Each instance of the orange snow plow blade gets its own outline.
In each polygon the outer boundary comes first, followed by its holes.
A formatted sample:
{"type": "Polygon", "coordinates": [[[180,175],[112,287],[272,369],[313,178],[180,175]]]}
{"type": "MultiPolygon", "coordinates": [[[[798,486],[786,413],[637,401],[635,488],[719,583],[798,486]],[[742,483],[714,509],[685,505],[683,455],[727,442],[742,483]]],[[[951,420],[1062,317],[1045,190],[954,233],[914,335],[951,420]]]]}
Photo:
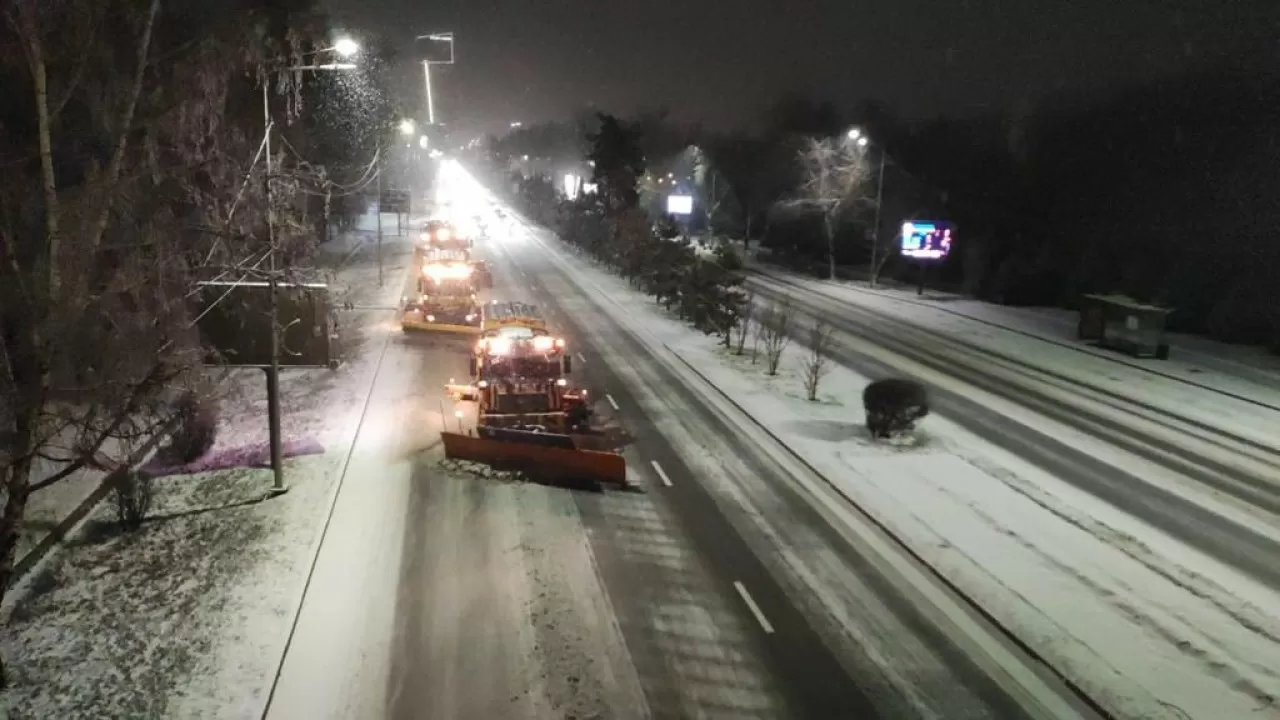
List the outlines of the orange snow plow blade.
{"type": "Polygon", "coordinates": [[[588,482],[626,486],[626,464],[623,457],[616,453],[492,439],[448,432],[441,432],[446,458],[482,463],[500,470],[516,470],[542,480],[588,482]]]}

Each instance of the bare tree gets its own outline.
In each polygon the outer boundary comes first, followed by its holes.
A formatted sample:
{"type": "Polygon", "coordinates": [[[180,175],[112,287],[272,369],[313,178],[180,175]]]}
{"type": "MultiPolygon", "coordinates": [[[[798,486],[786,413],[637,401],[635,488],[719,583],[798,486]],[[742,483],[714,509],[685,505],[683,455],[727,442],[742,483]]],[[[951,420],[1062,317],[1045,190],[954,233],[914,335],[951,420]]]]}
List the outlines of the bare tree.
{"type": "Polygon", "coordinates": [[[782,355],[789,344],[791,327],[794,313],[789,297],[781,302],[770,305],[760,318],[761,337],[766,363],[766,373],[771,376],[777,375],[782,355]]]}
{"type": "MultiPolygon", "coordinates": [[[[225,274],[244,278],[272,249],[257,239],[265,210],[264,183],[244,181],[260,141],[235,114],[233,98],[254,58],[245,49],[252,28],[247,18],[211,26],[186,21],[191,7],[127,0],[8,0],[0,11],[0,61],[15,113],[30,114],[0,134],[0,210],[0,439],[0,600],[13,579],[15,554],[30,495],[88,467],[111,471],[124,465],[131,452],[171,422],[175,390],[195,385],[202,354],[188,304],[197,280],[225,274]]],[[[125,489],[131,513],[147,504],[138,491],[125,489]]]]}
{"type": "Polygon", "coordinates": [[[867,191],[871,170],[864,148],[848,138],[810,138],[800,153],[804,179],[796,198],[789,203],[793,206],[817,211],[822,215],[830,278],[836,278],[835,237],[840,219],[859,203],[868,202],[867,191]]]}
{"type": "Polygon", "coordinates": [[[717,220],[726,203],[732,199],[732,188],[723,177],[705,150],[696,146],[691,146],[689,150],[693,154],[694,176],[694,187],[706,216],[708,233],[714,237],[716,236],[717,220]]]}
{"type": "Polygon", "coordinates": [[[806,357],[804,369],[804,381],[806,396],[809,401],[816,401],[820,381],[829,369],[828,362],[828,355],[832,341],[832,327],[824,318],[814,318],[813,323],[809,329],[808,342],[809,353],[806,357]]]}
{"type": "Polygon", "coordinates": [[[739,312],[738,323],[738,334],[735,354],[740,356],[744,354],[747,337],[752,332],[753,318],[756,311],[755,295],[753,291],[748,291],[742,304],[739,312]]]}

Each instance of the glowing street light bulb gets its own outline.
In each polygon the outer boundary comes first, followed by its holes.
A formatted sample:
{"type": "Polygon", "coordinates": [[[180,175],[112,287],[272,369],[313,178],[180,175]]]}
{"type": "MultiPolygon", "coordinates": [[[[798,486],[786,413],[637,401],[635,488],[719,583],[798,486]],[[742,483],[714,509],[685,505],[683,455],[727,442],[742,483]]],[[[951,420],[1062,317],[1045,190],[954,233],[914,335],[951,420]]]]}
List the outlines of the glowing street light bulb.
{"type": "Polygon", "coordinates": [[[334,51],[343,57],[350,57],[358,53],[360,48],[358,43],[349,37],[342,37],[335,42],[334,51]]]}
{"type": "Polygon", "coordinates": [[[862,133],[860,129],[855,127],[850,129],[847,133],[847,137],[852,140],[857,140],[862,137],[862,133]]]}

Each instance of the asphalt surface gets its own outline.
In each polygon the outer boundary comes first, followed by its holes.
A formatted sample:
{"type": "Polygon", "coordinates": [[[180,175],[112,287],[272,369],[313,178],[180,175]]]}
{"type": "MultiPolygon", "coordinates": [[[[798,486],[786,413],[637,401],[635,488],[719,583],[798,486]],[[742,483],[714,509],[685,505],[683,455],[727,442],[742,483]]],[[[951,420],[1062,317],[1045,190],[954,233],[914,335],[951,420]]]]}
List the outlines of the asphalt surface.
{"type": "MultiPolygon", "coordinates": [[[[805,314],[827,318],[837,332],[830,355],[843,365],[869,377],[901,376],[905,373],[862,350],[867,344],[885,348],[927,368],[1004,399],[1168,469],[1157,478],[1146,477],[1095,456],[1041,427],[1009,417],[950,389],[930,384],[932,411],[959,420],[985,440],[1018,455],[1058,477],[1272,587],[1280,587],[1280,542],[1171,490],[1169,480],[1176,476],[1234,497],[1262,513],[1274,514],[1280,505],[1280,491],[1274,476],[1254,478],[1215,457],[1201,456],[1187,449],[1194,439],[1189,434],[1184,443],[1143,434],[1119,413],[1098,413],[1045,396],[1035,386],[983,359],[966,357],[963,349],[892,319],[835,301],[790,283],[757,274],[750,282],[764,300],[780,300],[787,296],[805,314]]],[[[794,341],[804,344],[808,340],[803,328],[794,328],[794,341]]]]}

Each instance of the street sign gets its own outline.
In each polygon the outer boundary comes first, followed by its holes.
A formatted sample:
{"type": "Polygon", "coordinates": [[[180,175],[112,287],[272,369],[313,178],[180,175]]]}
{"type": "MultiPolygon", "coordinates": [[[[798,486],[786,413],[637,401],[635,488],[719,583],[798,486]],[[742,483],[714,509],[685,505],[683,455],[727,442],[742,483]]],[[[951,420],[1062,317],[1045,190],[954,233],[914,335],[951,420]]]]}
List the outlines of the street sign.
{"type": "Polygon", "coordinates": [[[410,211],[410,192],[406,190],[387,189],[382,191],[379,202],[380,204],[381,212],[386,213],[408,214],[410,211]]]}
{"type": "MultiPolygon", "coordinates": [[[[270,288],[267,282],[200,282],[194,308],[201,339],[207,351],[206,363],[242,367],[267,367],[271,365],[270,344],[270,288]]],[[[277,288],[277,315],[280,328],[279,363],[282,367],[335,367],[338,362],[336,325],[328,286],[324,284],[296,284],[278,283],[277,288]]]]}

